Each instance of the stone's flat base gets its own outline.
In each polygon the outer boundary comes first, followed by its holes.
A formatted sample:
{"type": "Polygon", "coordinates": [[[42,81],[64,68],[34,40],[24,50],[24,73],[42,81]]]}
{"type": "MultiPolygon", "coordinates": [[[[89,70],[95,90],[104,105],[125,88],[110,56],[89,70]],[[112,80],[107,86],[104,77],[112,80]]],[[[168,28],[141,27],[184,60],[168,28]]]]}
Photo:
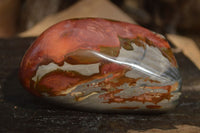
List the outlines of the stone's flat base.
{"type": "Polygon", "coordinates": [[[127,133],[143,131],[147,132],[155,130],[166,133],[167,132],[171,133],[173,131],[192,132],[198,132],[200,125],[200,88],[199,90],[200,82],[200,71],[181,53],[175,55],[179,65],[181,74],[183,78],[182,95],[180,99],[180,103],[177,108],[168,112],[156,113],[149,112],[149,113],[140,112],[140,114],[132,113],[123,114],[117,113],[99,113],[87,112],[70,109],[65,108],[51,104],[35,97],[30,94],[19,84],[18,73],[19,64],[24,53],[31,43],[36,38],[26,38],[22,39],[18,38],[16,39],[4,40],[0,39],[0,57],[1,61],[0,68],[0,132],[21,132],[19,133],[34,132],[41,133],[46,132],[50,133],[61,132],[80,132],[87,133],[94,132],[100,133],[104,132],[108,133],[113,132],[127,133]],[[180,128],[184,127],[185,131],[180,128]]]}

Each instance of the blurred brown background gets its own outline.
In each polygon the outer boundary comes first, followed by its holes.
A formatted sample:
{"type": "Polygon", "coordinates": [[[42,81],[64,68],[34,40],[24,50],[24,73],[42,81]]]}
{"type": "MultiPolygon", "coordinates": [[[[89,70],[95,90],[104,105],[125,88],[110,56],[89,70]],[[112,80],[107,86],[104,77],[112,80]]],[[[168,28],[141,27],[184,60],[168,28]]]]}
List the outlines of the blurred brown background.
{"type": "MultiPolygon", "coordinates": [[[[165,33],[173,33],[188,34],[193,35],[200,34],[200,2],[199,0],[109,0],[123,10],[127,15],[133,19],[139,24],[143,26],[158,32],[165,33]]],[[[33,27],[47,16],[52,15],[67,9],[74,5],[81,0],[0,0],[0,37],[12,37],[33,27]]],[[[81,8],[93,8],[89,5],[84,5],[86,6],[81,8]]]]}

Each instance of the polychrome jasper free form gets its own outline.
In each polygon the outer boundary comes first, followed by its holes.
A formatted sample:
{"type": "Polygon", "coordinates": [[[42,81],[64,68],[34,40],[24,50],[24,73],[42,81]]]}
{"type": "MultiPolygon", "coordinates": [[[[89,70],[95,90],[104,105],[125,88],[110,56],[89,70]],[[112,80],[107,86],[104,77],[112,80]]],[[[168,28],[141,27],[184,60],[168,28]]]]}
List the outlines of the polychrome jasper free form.
{"type": "Polygon", "coordinates": [[[163,110],[167,110],[175,107],[180,95],[181,78],[178,69],[177,63],[168,43],[163,36],[152,32],[139,26],[123,22],[113,21],[95,18],[89,18],[85,19],[75,19],[63,21],[51,27],[41,34],[33,44],[29,48],[23,58],[20,68],[20,76],[23,86],[32,93],[38,96],[43,97],[51,101],[74,108],[101,111],[118,111],[163,110]]]}

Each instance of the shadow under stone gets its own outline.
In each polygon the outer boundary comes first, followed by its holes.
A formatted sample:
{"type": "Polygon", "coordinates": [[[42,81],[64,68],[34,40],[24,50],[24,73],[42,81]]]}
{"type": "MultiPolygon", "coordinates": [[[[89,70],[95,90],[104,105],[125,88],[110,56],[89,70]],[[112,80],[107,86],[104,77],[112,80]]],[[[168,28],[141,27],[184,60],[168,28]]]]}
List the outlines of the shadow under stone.
{"type": "Polygon", "coordinates": [[[55,105],[53,105],[45,101],[44,100],[33,95],[23,88],[21,84],[20,83],[18,75],[18,68],[11,73],[6,80],[6,81],[3,85],[2,94],[3,92],[4,101],[7,103],[9,103],[15,106],[17,106],[25,108],[34,108],[49,109],[53,107],[54,108],[60,108],[55,105]]]}

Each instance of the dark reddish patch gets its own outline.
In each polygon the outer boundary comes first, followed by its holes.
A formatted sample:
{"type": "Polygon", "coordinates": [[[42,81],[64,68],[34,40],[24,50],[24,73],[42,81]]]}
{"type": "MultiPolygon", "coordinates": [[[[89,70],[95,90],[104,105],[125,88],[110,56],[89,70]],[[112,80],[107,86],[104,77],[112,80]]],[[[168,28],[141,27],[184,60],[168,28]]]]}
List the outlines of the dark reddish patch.
{"type": "Polygon", "coordinates": [[[47,74],[38,82],[36,87],[39,92],[42,93],[46,93],[52,96],[56,95],[60,95],[59,93],[64,90],[68,90],[67,89],[72,87],[78,83],[81,79],[83,79],[84,78],[76,75],[72,72],[55,71],[52,72],[47,74]]]}
{"type": "Polygon", "coordinates": [[[160,109],[162,107],[158,105],[147,105],[146,108],[151,109],[160,109]]]}
{"type": "Polygon", "coordinates": [[[149,77],[148,77],[144,79],[145,82],[150,81],[148,82],[155,83],[160,83],[160,81],[150,79],[149,77]]]}
{"type": "Polygon", "coordinates": [[[123,72],[123,71],[128,69],[130,67],[127,66],[115,63],[107,63],[103,65],[100,67],[100,73],[102,74],[106,74],[112,72],[123,72]]]}

